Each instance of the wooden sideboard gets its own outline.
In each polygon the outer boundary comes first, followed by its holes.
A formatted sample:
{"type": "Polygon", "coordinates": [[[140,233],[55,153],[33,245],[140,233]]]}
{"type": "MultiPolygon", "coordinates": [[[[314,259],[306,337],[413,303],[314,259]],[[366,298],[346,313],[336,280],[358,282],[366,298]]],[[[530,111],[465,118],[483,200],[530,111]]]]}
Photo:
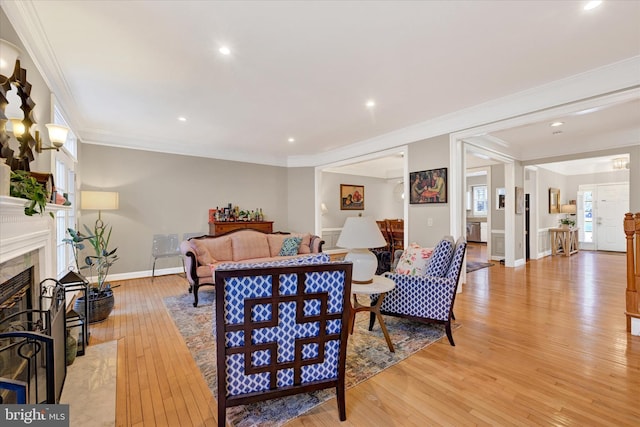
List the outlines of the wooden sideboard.
{"type": "Polygon", "coordinates": [[[273,233],[273,221],[241,221],[233,222],[215,221],[213,222],[209,222],[209,235],[216,236],[240,229],[253,229],[268,233],[273,233]]]}

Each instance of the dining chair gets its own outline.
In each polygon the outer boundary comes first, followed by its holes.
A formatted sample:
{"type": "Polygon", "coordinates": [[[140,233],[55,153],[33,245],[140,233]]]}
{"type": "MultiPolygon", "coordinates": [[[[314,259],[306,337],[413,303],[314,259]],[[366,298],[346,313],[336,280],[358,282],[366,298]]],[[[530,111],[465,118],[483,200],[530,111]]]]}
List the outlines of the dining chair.
{"type": "Polygon", "coordinates": [[[161,258],[179,257],[182,263],[184,273],[186,274],[184,260],[179,248],[180,243],[178,234],[153,234],[152,253],[153,260],[152,275],[152,283],[155,277],[155,271],[156,261],[161,258]]]}

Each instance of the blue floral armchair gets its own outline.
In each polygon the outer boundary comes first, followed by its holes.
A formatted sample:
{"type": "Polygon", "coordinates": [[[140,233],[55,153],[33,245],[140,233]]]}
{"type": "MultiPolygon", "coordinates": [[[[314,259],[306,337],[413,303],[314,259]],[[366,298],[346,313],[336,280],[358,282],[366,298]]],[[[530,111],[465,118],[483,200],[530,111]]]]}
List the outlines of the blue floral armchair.
{"type": "MultiPolygon", "coordinates": [[[[451,345],[455,346],[451,330],[451,320],[454,319],[453,309],[458,281],[467,244],[465,240],[461,237],[454,247],[452,240],[446,239],[441,240],[435,248],[425,275],[385,274],[396,283],[396,287],[385,296],[379,311],[383,314],[397,316],[420,321],[444,324],[447,336],[451,345]]],[[[371,316],[369,329],[371,330],[375,321],[375,316],[371,316]]],[[[372,295],[372,304],[377,302],[378,295],[372,295]]]]}
{"type": "Polygon", "coordinates": [[[216,320],[214,326],[217,348],[218,396],[218,426],[224,426],[227,407],[326,388],[336,388],[340,421],[346,420],[345,391],[345,371],[349,316],[349,301],[352,267],[351,263],[329,263],[326,254],[324,259],[320,257],[303,264],[292,261],[256,264],[225,264],[216,269],[216,320]]]}

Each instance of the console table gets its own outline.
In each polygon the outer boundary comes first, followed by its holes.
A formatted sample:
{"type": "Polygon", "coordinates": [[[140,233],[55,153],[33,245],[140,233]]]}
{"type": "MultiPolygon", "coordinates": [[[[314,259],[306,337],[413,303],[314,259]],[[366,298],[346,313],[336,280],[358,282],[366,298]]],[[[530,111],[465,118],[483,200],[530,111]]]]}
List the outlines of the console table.
{"type": "Polygon", "coordinates": [[[268,233],[273,233],[273,221],[215,221],[213,222],[209,222],[209,235],[216,236],[240,229],[253,229],[268,233]]]}
{"type": "Polygon", "coordinates": [[[551,240],[552,255],[564,254],[565,256],[569,256],[579,251],[578,233],[579,227],[568,227],[566,228],[562,227],[560,228],[551,228],[549,229],[551,240]]]}

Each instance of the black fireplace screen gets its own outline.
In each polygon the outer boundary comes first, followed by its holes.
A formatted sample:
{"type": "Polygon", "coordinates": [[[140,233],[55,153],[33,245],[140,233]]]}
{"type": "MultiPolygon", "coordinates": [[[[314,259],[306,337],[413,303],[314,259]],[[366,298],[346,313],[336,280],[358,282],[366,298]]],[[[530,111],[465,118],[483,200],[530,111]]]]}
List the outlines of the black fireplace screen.
{"type": "Polygon", "coordinates": [[[40,284],[39,309],[32,309],[32,290],[34,289],[33,266],[8,280],[0,285],[0,403],[58,403],[66,374],[65,353],[65,297],[64,288],[55,279],[47,279],[40,284]]]}

